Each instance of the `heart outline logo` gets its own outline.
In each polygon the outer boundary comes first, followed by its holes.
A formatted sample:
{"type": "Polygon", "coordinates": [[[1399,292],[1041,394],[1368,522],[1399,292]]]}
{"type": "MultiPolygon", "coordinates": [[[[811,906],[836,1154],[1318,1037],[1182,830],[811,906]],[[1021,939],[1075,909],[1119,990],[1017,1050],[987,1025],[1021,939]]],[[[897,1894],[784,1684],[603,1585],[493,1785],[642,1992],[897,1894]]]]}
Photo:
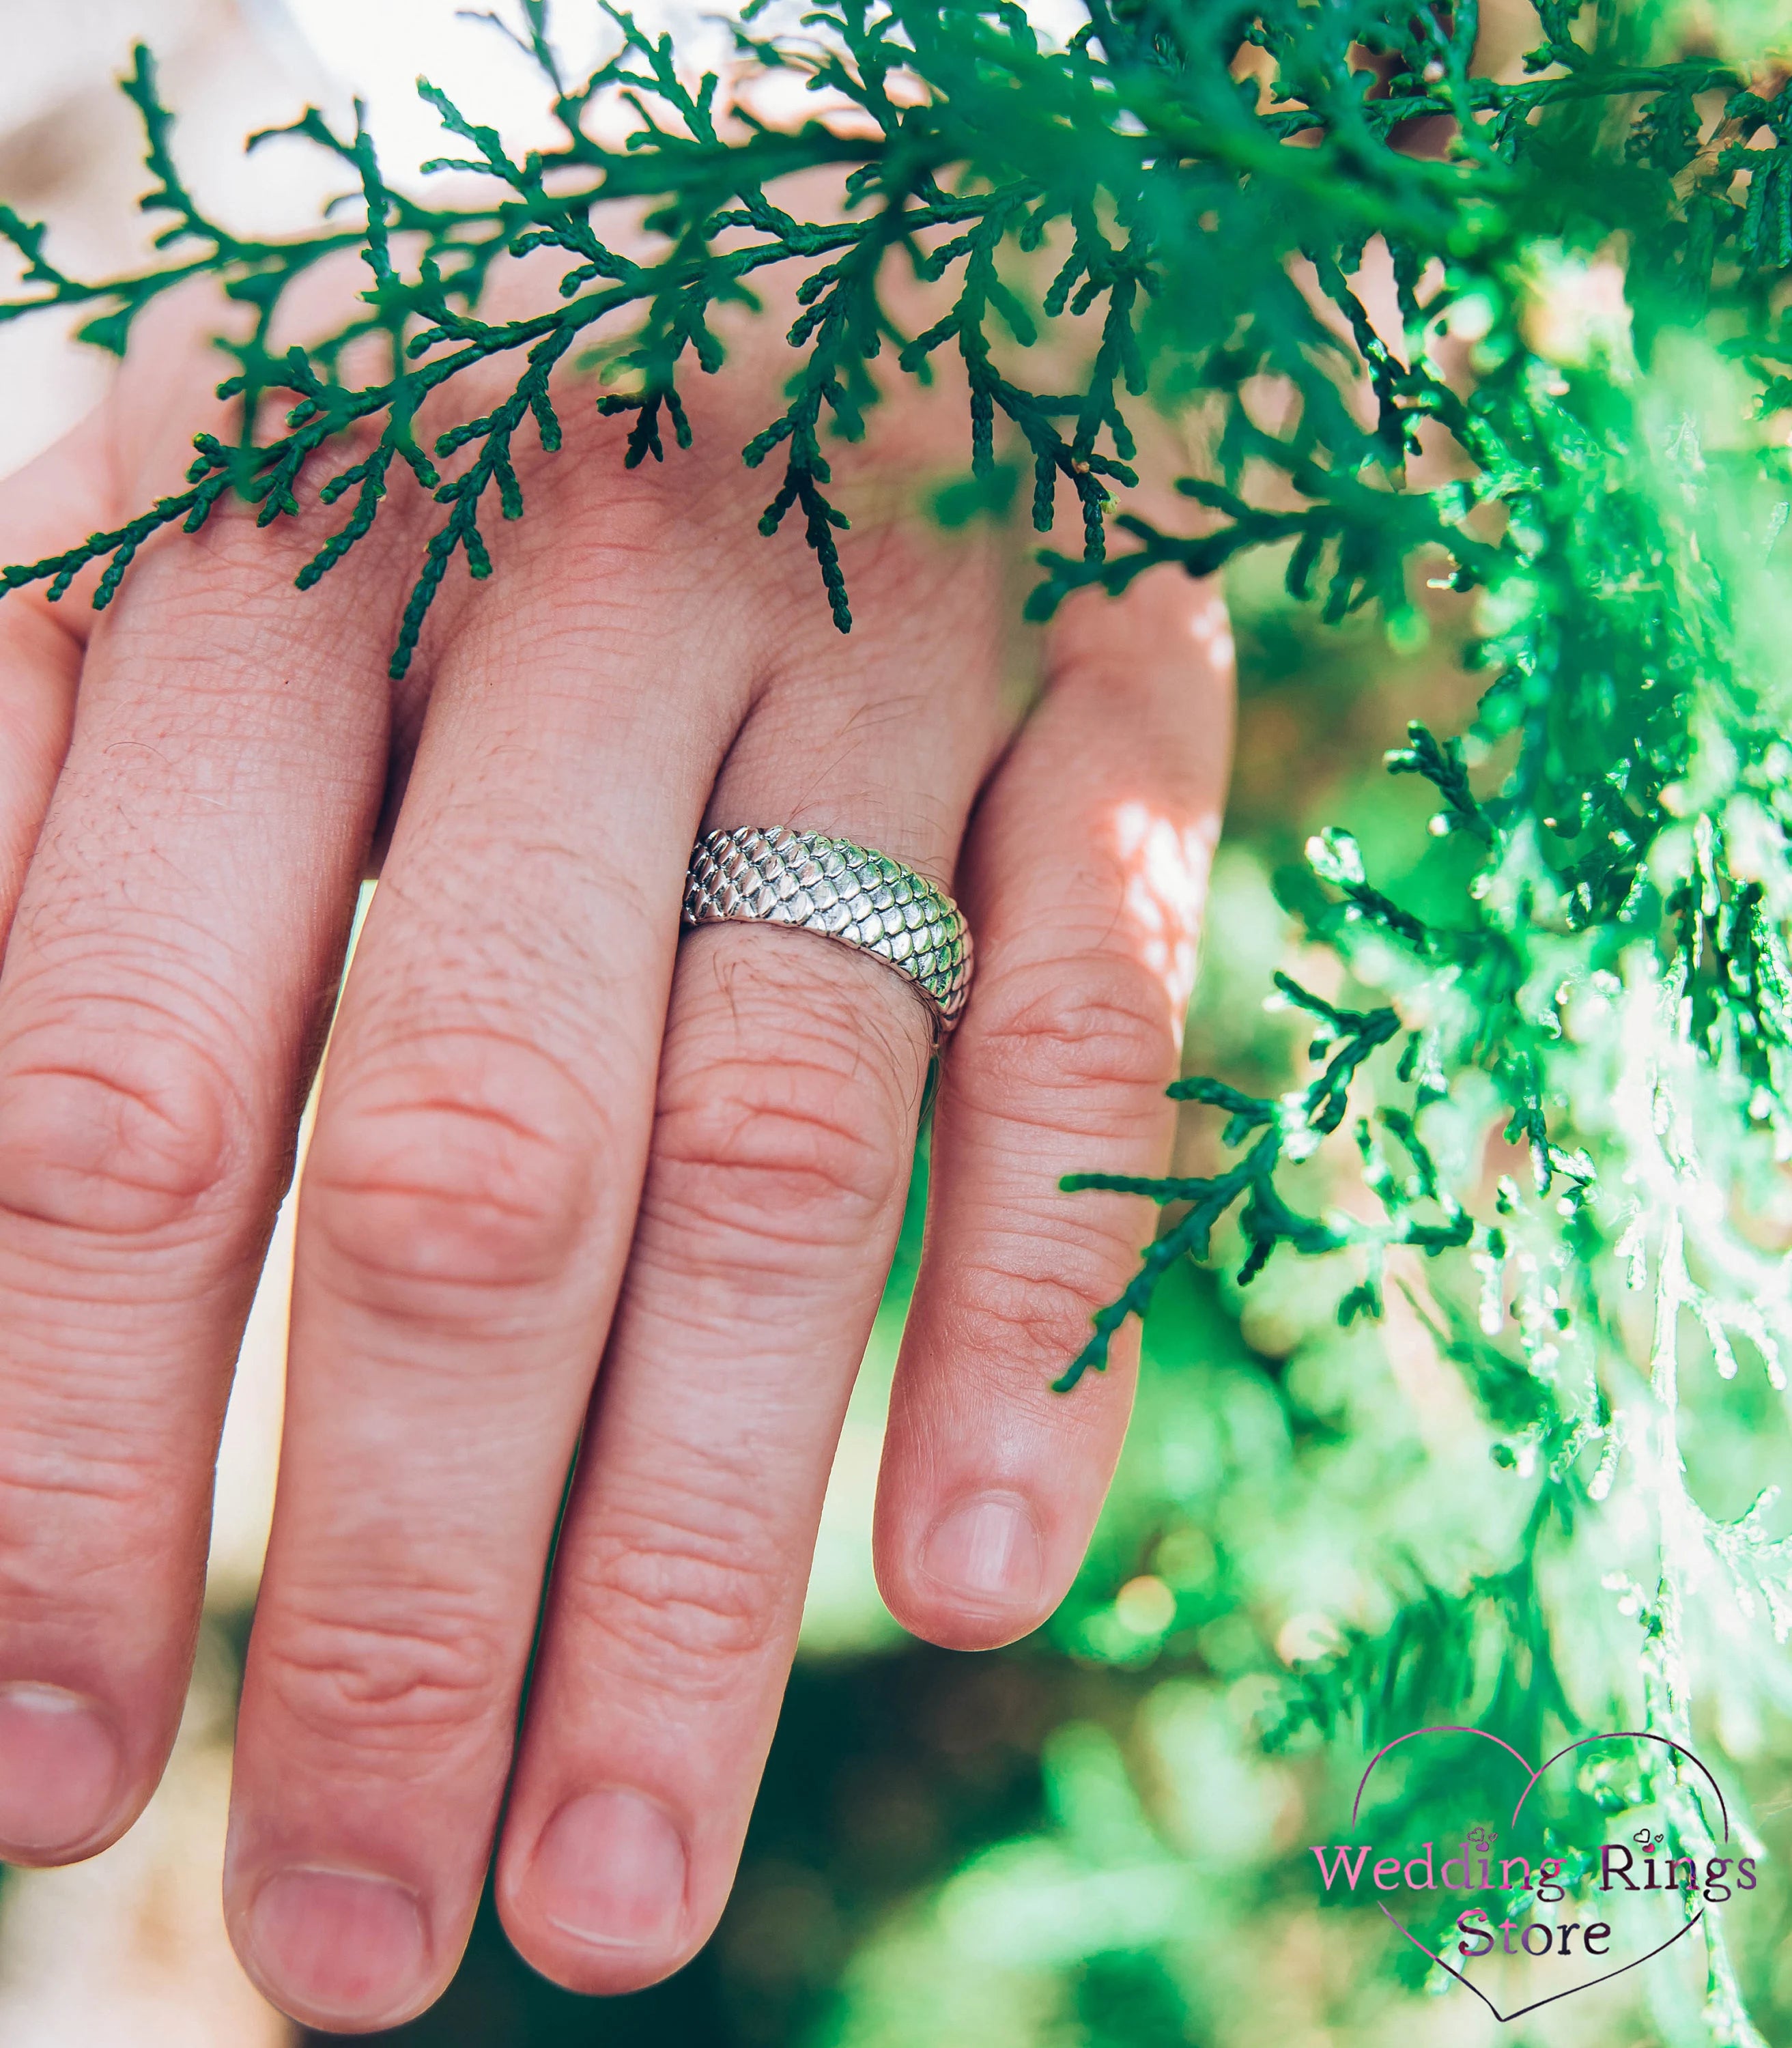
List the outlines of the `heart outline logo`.
{"type": "MultiPolygon", "coordinates": [[[[1484,1729],[1461,1724],[1441,1724],[1412,1730],[1387,1744],[1370,1759],[1360,1778],[1352,1809],[1351,1829],[1355,1833],[1368,1781],[1382,1759],[1405,1744],[1429,1735],[1468,1734],[1492,1743],[1511,1755],[1526,1775],[1526,1782],[1513,1809],[1509,1825],[1515,1826],[1536,1784],[1554,1764],[1577,1750],[1608,1741],[1636,1739],[1658,1743],[1692,1764],[1702,1776],[1716,1798],[1723,1825],[1722,1842],[1728,1844],[1731,1833],[1727,1805],[1717,1782],[1701,1759],[1685,1747],[1654,1731],[1613,1730],[1586,1736],[1562,1747],[1534,1769],[1517,1748],[1484,1729]]],[[[1544,2007],[1608,1981],[1654,1958],[1689,1934],[1704,1919],[1705,1906],[1667,1939],[1645,1953],[1583,1983],[1551,1994],[1508,2013],[1501,2011],[1482,1988],[1429,1949],[1379,1899],[1376,1906],[1407,1941],[1478,1997],[1499,2023],[1507,2023],[1544,2007]]]]}

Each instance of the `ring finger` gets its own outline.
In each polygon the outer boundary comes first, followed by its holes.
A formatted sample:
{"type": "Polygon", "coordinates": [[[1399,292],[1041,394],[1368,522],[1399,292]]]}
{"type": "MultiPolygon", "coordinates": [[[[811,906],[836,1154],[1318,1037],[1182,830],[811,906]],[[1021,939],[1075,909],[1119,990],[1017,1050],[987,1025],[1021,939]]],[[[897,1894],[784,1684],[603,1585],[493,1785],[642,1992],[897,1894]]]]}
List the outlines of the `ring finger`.
{"type": "MultiPolygon", "coordinates": [[[[499,1899],[512,1939],[549,1976],[589,1992],[631,1989],[677,1967],[708,1934],[727,1895],[793,1651],[820,1503],[848,1394],[871,1325],[898,1230],[932,1033],[923,999],[885,965],[799,932],[727,924],[691,933],[681,953],[661,1057],[654,1141],[630,1260],[560,1546],[545,1636],[500,1861],[499,1899]]],[[[788,681],[742,735],[710,805],[713,827],[788,825],[872,844],[940,882],[950,877],[964,818],[1001,736],[992,618],[942,595],[927,636],[870,634],[875,652],[848,689],[823,673],[788,681]]]]}

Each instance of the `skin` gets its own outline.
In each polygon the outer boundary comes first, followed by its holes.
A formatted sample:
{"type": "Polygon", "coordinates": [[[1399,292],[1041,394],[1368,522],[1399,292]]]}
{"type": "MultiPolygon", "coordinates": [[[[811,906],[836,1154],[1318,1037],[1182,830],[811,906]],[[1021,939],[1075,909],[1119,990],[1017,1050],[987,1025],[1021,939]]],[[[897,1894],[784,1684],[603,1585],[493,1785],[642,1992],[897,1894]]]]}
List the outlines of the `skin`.
{"type": "MultiPolygon", "coordinates": [[[[130,1826],[161,1771],[179,1716],[200,1608],[213,1460],[231,1367],[333,1005],[357,885],[376,864],[383,879],[341,997],[302,1182],[279,1501],[242,1695],[224,1891],[243,1965],[273,2001],[310,2025],[354,2033],[417,2014],[452,1974],[494,1848],[504,1924],[530,1964],[583,1992],[637,1988],[688,1959],[723,1907],[787,1674],[830,1456],[898,1232],[930,1041],[924,1005],[888,968],[803,933],[735,925],[678,937],[682,872],[699,829],[754,822],[844,833],[951,886],[975,928],[979,974],[940,1088],[929,1240],[894,1391],[876,1510],[876,1565],[891,1612],[917,1635],[966,1650],[1010,1642],[1045,1618],[1075,1573],[1119,1449],[1135,1350],[1064,1397],[1049,1386],[1131,1270],[1153,1216],[1134,1198],[1057,1193],[1063,1171],[1166,1166],[1180,1021],[1228,747],[1229,644],[1216,596],[1172,572],[1070,607],[1043,642],[1015,642],[1016,550],[999,534],[939,534],[913,508],[921,480],[963,464],[961,398],[904,398],[840,465],[856,630],[835,634],[801,540],[754,530],[773,483],[738,461],[788,367],[751,347],[692,394],[696,449],[625,473],[623,433],[569,383],[564,453],[519,450],[529,517],[493,533],[494,580],[452,577],[409,682],[385,678],[398,611],[436,508],[401,489],[370,540],[310,595],[290,588],[328,514],[258,533],[242,508],[146,549],[107,614],[15,595],[0,615],[0,1855],[44,1865],[91,1856],[130,1826]],[[577,1456],[524,1728],[516,1718],[564,1479],[577,1456]]],[[[191,301],[149,321],[103,411],[0,492],[0,557],[41,555],[168,489],[211,415],[217,306],[191,301]]]]}

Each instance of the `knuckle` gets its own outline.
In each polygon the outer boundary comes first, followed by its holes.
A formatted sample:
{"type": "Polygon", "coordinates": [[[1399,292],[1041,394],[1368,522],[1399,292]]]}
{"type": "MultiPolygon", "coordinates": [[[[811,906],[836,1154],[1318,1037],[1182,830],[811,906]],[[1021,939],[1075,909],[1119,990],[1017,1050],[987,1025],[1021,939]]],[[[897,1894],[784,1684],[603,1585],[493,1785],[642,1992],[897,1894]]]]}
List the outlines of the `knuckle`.
{"type": "Polygon", "coordinates": [[[1080,1230],[1072,1239],[1061,1233],[1045,1230],[991,1245],[959,1270],[957,1329],[968,1352],[1008,1363],[1018,1356],[1053,1374],[1081,1348],[1095,1314],[1114,1299],[1131,1268],[1137,1249],[1130,1239],[1100,1238],[1080,1230]]]}
{"type": "Polygon", "coordinates": [[[289,1606],[272,1627],[256,1632],[253,1670],[255,1683],[279,1711],[309,1736],[333,1744],[347,1739],[363,1749],[402,1755],[423,1738],[448,1736],[483,1724],[509,1699],[509,1644],[461,1592],[408,1586],[388,1612],[352,1615],[336,1604],[312,1611],[289,1606]]]}
{"type": "Polygon", "coordinates": [[[594,1201],[599,1143],[589,1100],[542,1054],[515,1047],[461,1044],[444,1057],[408,1057],[405,1068],[382,1076],[321,1121],[305,1174],[306,1217],[326,1245],[339,1283],[373,1309],[407,1314],[473,1294],[526,1290],[550,1282],[566,1268],[586,1228],[594,1201]]]}
{"type": "MultiPolygon", "coordinates": [[[[320,536],[310,521],[281,519],[266,527],[258,523],[251,509],[225,502],[223,517],[214,516],[190,539],[181,537],[190,553],[156,550],[145,560],[153,573],[144,580],[142,618],[159,635],[172,613],[186,616],[189,606],[216,620],[219,639],[239,646],[262,643],[270,654],[287,653],[302,638],[314,647],[326,636],[345,652],[356,634],[366,632],[366,611],[359,606],[326,601],[320,616],[295,616],[289,599],[293,577],[316,552],[320,536]]],[[[392,533],[369,536],[374,544],[369,561],[384,557],[412,518],[401,506],[392,533]]],[[[367,591],[367,566],[351,562],[345,590],[367,591]]],[[[323,464],[314,456],[316,482],[324,483],[323,464]]],[[[189,624],[180,644],[188,645],[193,638],[189,624]]]]}
{"type": "Polygon", "coordinates": [[[148,1457],[126,1439],[33,1427],[21,1418],[10,1418],[0,1433],[0,1632],[48,1619],[78,1627],[105,1618],[116,1642],[119,1612],[141,1604],[140,1577],[149,1558],[180,1546],[171,1506],[181,1495],[179,1479],[161,1457],[148,1457]]]}
{"type": "Polygon", "coordinates": [[[978,988],[968,1021],[983,1072],[996,1078],[1005,1092],[1099,1091],[1105,1098],[1094,1107],[1099,1119],[1111,1119],[1115,1095],[1158,1094],[1175,1077],[1177,1057],[1175,1020],[1162,980],[1139,961],[1100,952],[1065,960],[1042,962],[989,978],[978,988]]]}
{"type": "Polygon", "coordinates": [[[857,1245],[897,1193],[908,1149],[892,1091],[865,1075],[845,1074],[793,1049],[782,1059],[735,1057],[705,1067],[689,1084],[664,1093],[656,1120],[654,1169],[646,1200],[652,1213],[721,1255],[729,1240],[751,1247],[754,1256],[777,1246],[805,1251],[857,1245]]]}
{"type": "Polygon", "coordinates": [[[607,1501],[599,1525],[576,1549],[568,1565],[568,1592],[580,1621],[604,1643],[607,1662],[654,1687],[704,1697],[720,1696],[738,1681],[738,1667],[764,1653],[801,1589],[789,1560],[780,1553],[769,1531],[750,1513],[717,1516],[714,1526],[700,1526],[687,1498],[677,1510],[645,1502],[607,1501]]]}
{"type": "Polygon", "coordinates": [[[149,1235],[177,1227],[204,1208],[231,1172],[238,1113],[235,1092],[216,1061],[160,1012],[149,1016],[114,1002],[108,1015],[74,1030],[39,1030],[12,1045],[0,1061],[0,1212],[97,1235],[149,1235]]]}

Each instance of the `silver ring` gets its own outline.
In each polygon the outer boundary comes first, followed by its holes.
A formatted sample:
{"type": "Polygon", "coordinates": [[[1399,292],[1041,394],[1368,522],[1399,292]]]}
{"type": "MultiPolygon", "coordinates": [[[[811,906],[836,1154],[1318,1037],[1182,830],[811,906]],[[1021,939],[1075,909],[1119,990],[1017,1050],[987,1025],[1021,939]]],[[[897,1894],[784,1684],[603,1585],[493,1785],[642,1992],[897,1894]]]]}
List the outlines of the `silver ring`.
{"type": "Polygon", "coordinates": [[[925,999],[934,1018],[937,1040],[954,1028],[968,998],[972,971],[972,941],[965,921],[952,899],[916,871],[886,855],[818,833],[748,827],[707,833],[698,841],[689,864],[681,921],[685,928],[723,921],[763,921],[812,931],[867,952],[908,978],[925,999]]]}

